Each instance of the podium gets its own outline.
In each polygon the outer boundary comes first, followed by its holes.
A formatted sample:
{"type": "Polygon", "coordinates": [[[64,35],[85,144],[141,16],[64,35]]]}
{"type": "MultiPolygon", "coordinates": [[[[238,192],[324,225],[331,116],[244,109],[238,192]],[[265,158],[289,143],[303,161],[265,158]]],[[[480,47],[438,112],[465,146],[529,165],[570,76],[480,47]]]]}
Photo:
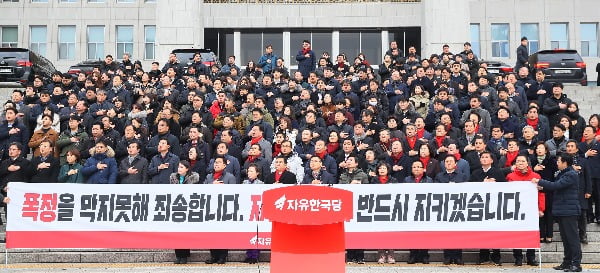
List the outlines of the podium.
{"type": "Polygon", "coordinates": [[[272,222],[271,243],[271,258],[270,269],[272,273],[320,272],[335,273],[345,272],[345,241],[344,222],[353,218],[353,192],[327,186],[309,185],[286,186],[263,192],[263,215],[272,222]]]}

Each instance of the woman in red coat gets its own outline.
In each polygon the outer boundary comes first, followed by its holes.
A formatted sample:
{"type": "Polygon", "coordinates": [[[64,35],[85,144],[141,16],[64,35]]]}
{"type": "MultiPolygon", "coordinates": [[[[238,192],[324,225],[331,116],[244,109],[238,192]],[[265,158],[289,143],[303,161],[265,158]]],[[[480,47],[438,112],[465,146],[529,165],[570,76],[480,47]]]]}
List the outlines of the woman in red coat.
{"type": "MultiPolygon", "coordinates": [[[[529,165],[527,156],[523,155],[518,155],[514,162],[515,166],[514,171],[507,175],[507,182],[520,181],[530,181],[534,178],[540,179],[541,177],[537,172],[536,174],[529,165]]],[[[544,192],[538,191],[538,203],[539,217],[543,216],[545,209],[545,197],[544,192]]],[[[528,249],[526,253],[527,261],[527,265],[538,266],[539,264],[535,259],[535,249],[528,249]]],[[[513,249],[513,255],[515,258],[515,266],[522,266],[523,255],[521,249],[513,249]]]]}

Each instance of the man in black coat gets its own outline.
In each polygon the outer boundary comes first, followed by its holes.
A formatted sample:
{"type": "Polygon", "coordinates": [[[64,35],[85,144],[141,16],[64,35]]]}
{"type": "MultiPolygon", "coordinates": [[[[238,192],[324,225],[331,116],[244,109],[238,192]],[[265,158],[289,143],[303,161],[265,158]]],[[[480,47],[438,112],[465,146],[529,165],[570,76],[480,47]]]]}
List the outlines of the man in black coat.
{"type": "Polygon", "coordinates": [[[528,64],[528,59],[529,55],[527,45],[528,45],[528,41],[527,37],[522,37],[520,46],[517,49],[517,61],[515,67],[515,71],[517,71],[522,67],[527,67],[529,63],[528,64]]]}
{"type": "Polygon", "coordinates": [[[144,157],[140,155],[141,147],[141,143],[137,141],[133,141],[127,145],[127,150],[128,156],[122,159],[119,164],[119,174],[120,184],[148,184],[148,179],[147,171],[148,161],[144,157]]]}
{"type": "Polygon", "coordinates": [[[287,158],[281,155],[275,158],[275,164],[276,168],[275,172],[271,173],[267,176],[265,180],[265,184],[297,184],[296,175],[291,172],[287,170],[287,158]]]}
{"type": "Polygon", "coordinates": [[[552,84],[552,95],[545,99],[543,106],[543,111],[549,119],[549,125],[551,129],[555,125],[553,124],[559,123],[561,117],[567,113],[567,106],[572,102],[563,92],[563,84],[556,82],[552,84]]]}
{"type": "MultiPolygon", "coordinates": [[[[492,154],[488,151],[484,151],[479,155],[481,167],[475,170],[471,175],[469,181],[474,182],[506,182],[506,178],[501,169],[493,166],[494,158],[492,154]]],[[[491,255],[489,249],[481,249],[479,255],[479,259],[478,264],[482,264],[486,263],[490,261],[497,265],[501,265],[501,260],[500,249],[493,249],[491,255]]]]}
{"type": "Polygon", "coordinates": [[[600,168],[596,167],[600,165],[600,142],[595,139],[595,129],[589,125],[584,128],[583,135],[583,141],[578,144],[578,148],[579,154],[585,157],[587,161],[588,166],[593,166],[590,170],[590,174],[593,191],[593,197],[595,205],[594,212],[595,219],[596,223],[600,224],[600,168]]]}
{"type": "Polygon", "coordinates": [[[562,154],[557,157],[557,166],[559,171],[554,182],[535,178],[531,180],[546,191],[554,191],[554,197],[552,213],[554,217],[558,220],[564,251],[563,263],[553,268],[557,270],[564,270],[564,272],[582,272],[581,263],[582,255],[578,227],[578,219],[581,213],[581,209],[579,197],[579,177],[573,166],[573,157],[566,154],[562,154]]]}
{"type": "Polygon", "coordinates": [[[569,140],[566,145],[566,153],[573,157],[573,169],[579,174],[579,197],[581,208],[581,214],[578,221],[580,241],[585,244],[588,244],[587,233],[587,222],[588,217],[587,212],[590,207],[589,201],[592,195],[592,183],[590,175],[591,167],[587,162],[587,159],[582,155],[578,153],[577,141],[573,140],[569,140]]]}
{"type": "Polygon", "coordinates": [[[54,148],[52,142],[48,140],[43,140],[40,144],[39,148],[40,152],[39,156],[33,158],[30,165],[30,169],[29,174],[31,175],[30,182],[33,183],[57,183],[58,176],[60,168],[60,163],[58,159],[53,156],[53,150],[54,148]]]}

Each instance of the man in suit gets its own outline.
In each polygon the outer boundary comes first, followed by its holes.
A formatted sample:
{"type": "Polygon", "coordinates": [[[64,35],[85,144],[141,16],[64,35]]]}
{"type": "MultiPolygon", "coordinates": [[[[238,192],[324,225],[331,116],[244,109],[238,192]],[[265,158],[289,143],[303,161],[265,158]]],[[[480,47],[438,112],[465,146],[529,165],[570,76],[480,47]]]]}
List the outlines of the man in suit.
{"type": "Polygon", "coordinates": [[[30,183],[56,183],[58,176],[60,168],[60,164],[58,159],[53,156],[53,152],[54,148],[52,142],[48,140],[44,140],[39,144],[39,149],[40,155],[33,158],[30,167],[30,172],[31,176],[30,183]]]}
{"type": "Polygon", "coordinates": [[[127,146],[127,150],[128,156],[121,160],[119,167],[119,175],[121,184],[148,184],[147,177],[147,170],[148,162],[145,158],[140,155],[141,145],[138,141],[133,141],[127,146]]]}
{"type": "Polygon", "coordinates": [[[287,170],[287,160],[285,156],[279,156],[276,157],[274,161],[275,163],[275,172],[273,172],[266,177],[265,182],[267,184],[297,184],[296,176],[291,172],[287,170]]]}

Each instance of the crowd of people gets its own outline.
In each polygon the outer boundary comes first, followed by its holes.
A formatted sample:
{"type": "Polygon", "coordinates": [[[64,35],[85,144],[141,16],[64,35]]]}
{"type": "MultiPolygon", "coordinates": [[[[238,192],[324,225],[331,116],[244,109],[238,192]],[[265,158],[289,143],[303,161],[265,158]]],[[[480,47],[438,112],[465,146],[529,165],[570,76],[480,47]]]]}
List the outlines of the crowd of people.
{"type": "MultiPolygon", "coordinates": [[[[172,53],[162,67],[156,61],[147,69],[126,54],[119,64],[108,54],[103,64],[89,75],[82,73],[75,75],[56,73],[47,82],[39,76],[23,90],[14,90],[10,99],[4,103],[0,128],[0,177],[5,191],[7,182],[116,184],[210,184],[334,184],[439,183],[520,181],[541,178],[548,181],[556,180],[556,158],[568,155],[574,158],[573,167],[579,175],[580,241],[587,244],[585,227],[588,222],[600,222],[600,168],[590,168],[599,165],[600,116],[581,117],[577,104],[563,94],[563,84],[545,81],[543,71],[530,69],[526,64],[518,65],[516,73],[490,74],[485,63],[480,63],[467,42],[463,51],[454,55],[445,44],[441,53],[422,58],[412,46],[406,54],[393,42],[375,71],[362,53],[350,61],[350,57],[340,53],[333,61],[327,52],[317,56],[306,40],[296,55],[298,71],[290,71],[271,45],[265,46],[265,54],[242,69],[236,65],[235,56],[229,56],[226,65],[205,66],[198,52],[189,64],[172,53]]],[[[552,243],[553,232],[553,191],[539,190],[540,242],[552,243]]],[[[498,250],[481,250],[480,263],[501,263],[498,250]]],[[[463,264],[461,250],[444,251],[444,264],[463,264]]],[[[427,251],[413,250],[407,263],[430,263],[427,251]]],[[[348,262],[364,263],[364,250],[349,250],[348,262]]],[[[225,263],[227,251],[214,250],[208,263],[225,263]]],[[[395,263],[393,250],[381,250],[378,263],[395,263]]],[[[186,263],[190,251],[178,250],[177,263],[186,263]]],[[[526,251],[527,264],[536,265],[534,251],[526,251]]],[[[515,249],[515,265],[522,265],[523,253],[515,249]]],[[[257,253],[249,250],[247,262],[257,262],[257,253]]]]}

